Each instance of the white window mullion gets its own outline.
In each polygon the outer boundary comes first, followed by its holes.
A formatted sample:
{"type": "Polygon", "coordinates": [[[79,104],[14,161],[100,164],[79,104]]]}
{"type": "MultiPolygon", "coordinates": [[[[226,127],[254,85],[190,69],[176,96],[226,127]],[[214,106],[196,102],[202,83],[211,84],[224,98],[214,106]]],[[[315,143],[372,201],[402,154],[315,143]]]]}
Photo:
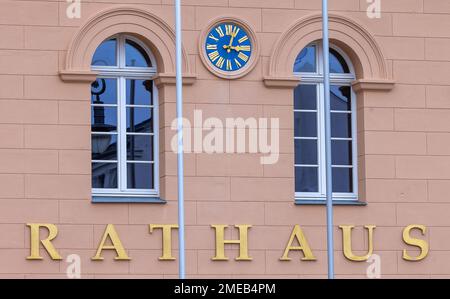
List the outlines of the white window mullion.
{"type": "Polygon", "coordinates": [[[324,85],[321,83],[316,85],[318,89],[317,94],[317,99],[318,103],[317,104],[319,108],[318,119],[319,119],[318,124],[318,135],[319,139],[318,143],[319,151],[319,192],[322,196],[326,196],[326,164],[325,141],[325,119],[324,106],[325,108],[324,101],[324,85]]]}
{"type": "Polygon", "coordinates": [[[326,195],[326,168],[325,137],[325,115],[324,94],[323,71],[323,50],[322,43],[318,42],[316,45],[317,49],[317,73],[318,77],[316,82],[318,90],[317,93],[317,98],[319,111],[318,115],[319,121],[318,127],[319,145],[319,155],[320,159],[319,164],[319,193],[322,198],[326,195]]]}
{"type": "Polygon", "coordinates": [[[124,68],[126,64],[125,51],[125,40],[124,36],[120,36],[118,40],[118,51],[119,65],[119,69],[123,69],[124,68]]]}
{"type": "Polygon", "coordinates": [[[153,106],[152,110],[154,120],[153,135],[153,144],[154,148],[153,151],[154,155],[153,159],[155,163],[153,165],[154,180],[154,184],[153,188],[155,191],[155,195],[159,195],[158,191],[159,189],[159,109],[158,92],[156,84],[153,81],[152,95],[151,93],[153,106]]]}
{"type": "Polygon", "coordinates": [[[317,66],[318,68],[317,73],[321,78],[323,81],[323,47],[321,42],[319,42],[316,44],[317,50],[317,56],[318,54],[317,62],[317,66]]]}
{"type": "Polygon", "coordinates": [[[125,191],[127,186],[127,169],[126,165],[127,153],[126,126],[126,78],[120,77],[119,79],[121,88],[120,92],[119,101],[119,127],[120,125],[119,134],[120,153],[119,156],[120,180],[120,191],[125,191]]]}
{"type": "Polygon", "coordinates": [[[350,86],[351,90],[351,94],[350,92],[351,97],[352,121],[351,119],[352,127],[352,155],[353,177],[353,192],[355,196],[358,196],[359,189],[358,183],[359,185],[358,176],[358,140],[357,131],[358,133],[357,126],[357,104],[356,99],[357,101],[356,95],[353,90],[350,86]]]}
{"type": "MultiPolygon", "coordinates": [[[[118,142],[120,150],[119,162],[120,174],[120,192],[124,192],[127,187],[127,177],[126,156],[127,152],[126,145],[126,98],[126,78],[122,75],[119,79],[119,84],[121,88],[119,95],[119,119],[120,127],[119,134],[120,138],[118,142]]],[[[125,36],[120,36],[118,40],[119,58],[119,69],[123,69],[126,65],[125,44],[125,36]]]]}

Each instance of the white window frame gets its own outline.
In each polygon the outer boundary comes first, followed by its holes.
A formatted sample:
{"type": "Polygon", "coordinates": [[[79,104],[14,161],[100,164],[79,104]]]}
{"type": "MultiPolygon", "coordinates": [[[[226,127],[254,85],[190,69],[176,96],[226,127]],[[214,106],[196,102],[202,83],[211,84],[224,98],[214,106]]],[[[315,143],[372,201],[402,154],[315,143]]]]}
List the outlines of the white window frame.
{"type": "MultiPolygon", "coordinates": [[[[323,77],[323,49],[321,41],[307,45],[316,47],[316,72],[294,72],[294,75],[301,78],[301,84],[317,85],[317,107],[318,153],[318,192],[295,192],[295,199],[305,201],[318,201],[326,199],[326,178],[325,134],[325,117],[323,77]]],[[[341,193],[333,192],[333,201],[358,201],[358,167],[357,134],[357,98],[351,84],[355,79],[355,70],[349,58],[344,52],[334,45],[329,46],[342,56],[350,69],[350,74],[342,74],[330,73],[330,85],[350,86],[351,90],[351,111],[352,115],[351,119],[352,131],[351,142],[352,140],[352,164],[353,192],[349,193],[341,193]]],[[[332,138],[339,141],[339,138],[332,138]]],[[[334,168],[340,167],[336,165],[334,168]]]]}
{"type": "MultiPolygon", "coordinates": [[[[92,195],[98,197],[159,197],[159,112],[158,89],[153,81],[153,105],[146,105],[141,107],[151,108],[153,113],[153,134],[146,133],[142,135],[153,135],[153,145],[154,161],[147,164],[153,164],[154,189],[132,189],[126,188],[127,182],[127,159],[126,104],[126,79],[146,80],[154,80],[157,73],[157,69],[155,65],[156,61],[154,56],[148,47],[138,39],[132,36],[123,34],[111,36],[117,40],[116,55],[118,59],[118,66],[92,66],[91,69],[98,73],[98,78],[113,79],[117,79],[117,87],[118,103],[113,107],[117,106],[117,135],[118,143],[117,150],[118,158],[117,162],[118,166],[118,189],[92,188],[92,195]],[[126,66],[125,48],[126,40],[131,40],[136,43],[144,49],[152,64],[152,67],[132,67],[126,66]]],[[[133,135],[140,135],[138,132],[133,135]]],[[[96,134],[91,131],[91,135],[96,134]]],[[[104,161],[108,163],[114,161],[104,161]]],[[[135,107],[140,105],[132,105],[135,107]]]]}

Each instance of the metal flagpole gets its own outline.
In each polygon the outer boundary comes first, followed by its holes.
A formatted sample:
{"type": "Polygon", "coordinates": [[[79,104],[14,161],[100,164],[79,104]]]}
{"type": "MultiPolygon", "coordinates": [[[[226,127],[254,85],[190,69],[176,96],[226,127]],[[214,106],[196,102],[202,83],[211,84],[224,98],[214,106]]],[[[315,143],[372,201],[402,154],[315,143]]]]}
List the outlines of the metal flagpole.
{"type": "Polygon", "coordinates": [[[327,224],[327,244],[328,266],[328,279],[334,279],[334,251],[333,228],[333,204],[332,193],[333,195],[332,186],[332,157],[331,134],[331,116],[330,93],[330,81],[329,58],[329,35],[328,12],[328,0],[322,0],[323,31],[323,63],[324,67],[323,71],[324,75],[324,88],[325,110],[325,144],[326,166],[326,180],[327,224]]]}
{"type": "Polygon", "coordinates": [[[183,156],[184,152],[183,147],[183,101],[182,62],[182,43],[181,20],[181,0],[175,0],[176,45],[176,95],[177,129],[178,149],[177,147],[178,175],[178,214],[179,236],[179,279],[185,279],[185,247],[184,204],[184,160],[183,156]]]}

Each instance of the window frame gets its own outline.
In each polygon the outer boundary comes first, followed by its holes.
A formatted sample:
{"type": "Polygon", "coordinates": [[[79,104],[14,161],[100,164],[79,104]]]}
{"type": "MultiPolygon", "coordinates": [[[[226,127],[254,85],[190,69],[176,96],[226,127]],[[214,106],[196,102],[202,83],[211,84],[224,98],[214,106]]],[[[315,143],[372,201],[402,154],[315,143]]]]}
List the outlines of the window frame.
{"type": "MultiPolygon", "coordinates": [[[[298,201],[307,201],[318,202],[326,199],[326,180],[325,131],[325,117],[323,77],[323,51],[322,42],[318,41],[307,45],[316,47],[316,73],[300,72],[294,72],[294,76],[300,77],[301,81],[300,85],[316,85],[317,91],[317,126],[318,134],[317,138],[318,162],[318,192],[295,192],[295,199],[298,201]]],[[[354,202],[358,202],[358,167],[357,112],[357,98],[351,84],[356,79],[354,68],[348,56],[340,49],[334,45],[329,46],[343,57],[349,68],[350,74],[342,74],[334,73],[330,74],[330,85],[350,86],[351,92],[351,122],[352,128],[351,132],[352,150],[352,176],[353,192],[349,193],[333,192],[333,201],[340,202],[345,202],[349,201],[354,202]]],[[[298,164],[294,164],[294,170],[298,164]]],[[[335,168],[340,167],[337,165],[332,167],[335,168]]],[[[294,108],[293,112],[299,111],[294,108]]],[[[294,135],[294,143],[296,138],[294,135]]]]}
{"type": "MultiPolygon", "coordinates": [[[[156,198],[160,196],[159,161],[159,100],[158,90],[154,80],[157,74],[156,61],[154,56],[148,47],[138,39],[132,36],[125,34],[120,34],[110,37],[110,39],[117,38],[116,55],[118,65],[114,66],[91,66],[92,70],[98,73],[97,79],[113,79],[117,80],[117,104],[112,106],[117,107],[117,153],[118,157],[117,162],[117,183],[118,187],[114,189],[108,188],[92,188],[92,196],[101,198],[96,202],[109,202],[115,200],[108,200],[108,198],[118,199],[123,198],[130,198],[125,202],[139,202],[144,198],[156,198]],[[126,98],[127,96],[126,81],[131,79],[138,80],[148,80],[152,81],[152,105],[133,105],[133,107],[142,107],[151,109],[153,116],[153,133],[146,133],[142,135],[153,137],[153,162],[140,161],[140,163],[153,165],[153,176],[154,184],[153,189],[131,189],[127,187],[127,135],[141,135],[137,133],[130,134],[127,131],[127,107],[126,98]],[[131,40],[143,48],[148,56],[152,65],[151,67],[134,67],[126,66],[125,46],[126,40],[131,40]]],[[[91,163],[100,161],[91,159],[91,163]]],[[[91,129],[91,136],[95,134],[91,129]]]]}

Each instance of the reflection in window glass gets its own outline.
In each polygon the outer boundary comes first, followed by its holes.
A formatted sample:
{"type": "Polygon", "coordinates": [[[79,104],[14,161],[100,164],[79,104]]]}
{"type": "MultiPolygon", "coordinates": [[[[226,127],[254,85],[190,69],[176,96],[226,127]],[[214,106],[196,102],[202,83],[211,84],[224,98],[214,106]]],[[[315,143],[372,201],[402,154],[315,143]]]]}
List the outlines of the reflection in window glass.
{"type": "Polygon", "coordinates": [[[318,192],[318,168],[316,167],[295,167],[295,191],[298,192],[318,192]]]}
{"type": "MultiPolygon", "coordinates": [[[[294,98],[294,114],[295,186],[296,196],[299,200],[324,199],[327,189],[325,180],[326,174],[326,142],[322,139],[326,136],[325,127],[325,101],[323,92],[324,88],[323,77],[317,73],[322,73],[324,66],[321,58],[322,46],[321,41],[308,46],[299,53],[294,65],[294,72],[301,77],[301,84],[296,87],[293,94],[294,98]]],[[[355,107],[351,84],[355,77],[350,72],[350,66],[341,54],[337,50],[330,48],[330,71],[333,75],[330,93],[331,123],[331,154],[333,171],[332,175],[333,181],[332,191],[339,197],[343,199],[357,199],[357,184],[357,167],[355,159],[356,138],[354,134],[355,107]]]]}
{"type": "Polygon", "coordinates": [[[105,104],[117,104],[117,79],[113,79],[99,78],[91,84],[91,103],[96,105],[105,104]]]}
{"type": "Polygon", "coordinates": [[[127,185],[129,189],[154,189],[154,177],[153,172],[154,174],[153,164],[147,163],[127,163],[127,185]]]}
{"type": "Polygon", "coordinates": [[[317,108],[317,86],[315,85],[310,85],[302,84],[297,86],[294,90],[294,109],[297,110],[316,110],[317,108]]]}
{"type": "Polygon", "coordinates": [[[95,188],[114,189],[118,187],[117,182],[118,184],[117,175],[117,163],[92,163],[92,187],[95,188]]]}
{"type": "Polygon", "coordinates": [[[317,113],[315,112],[295,112],[294,123],[294,129],[295,137],[317,137],[317,113]]]}
{"type": "Polygon", "coordinates": [[[133,41],[127,39],[126,42],[125,46],[126,60],[126,66],[129,67],[151,67],[151,63],[149,58],[145,51],[140,45],[133,41]]]}
{"type": "Polygon", "coordinates": [[[331,88],[331,93],[330,97],[331,105],[331,110],[338,111],[351,111],[351,90],[350,86],[340,86],[332,85],[331,88]]]}
{"type": "Polygon", "coordinates": [[[312,45],[307,47],[300,52],[295,61],[294,68],[294,72],[315,72],[317,71],[316,62],[316,46],[312,45]]]}
{"type": "Polygon", "coordinates": [[[351,138],[352,136],[352,128],[351,123],[352,121],[351,114],[345,113],[332,113],[331,116],[331,133],[333,138],[351,138]]]}
{"type": "Polygon", "coordinates": [[[153,161],[153,136],[147,135],[127,135],[127,159],[130,161],[149,161],[149,162],[153,161]]]}
{"type": "Polygon", "coordinates": [[[93,106],[91,110],[91,123],[93,132],[117,132],[117,107],[93,106]]]}
{"type": "Polygon", "coordinates": [[[126,79],[126,86],[127,89],[126,94],[126,105],[153,105],[152,100],[152,81],[148,80],[142,80],[126,79]]]}
{"type": "Polygon", "coordinates": [[[296,140],[295,141],[295,164],[297,165],[301,164],[306,165],[317,165],[318,163],[318,157],[317,140],[303,139],[298,139],[296,140]]]}
{"type": "Polygon", "coordinates": [[[92,146],[92,160],[104,161],[111,160],[117,160],[117,134],[92,134],[91,138],[92,146]]]}
{"type": "Polygon", "coordinates": [[[95,66],[117,66],[117,41],[114,37],[114,39],[111,39],[104,42],[99,46],[94,54],[92,61],[92,65],[95,66]]]}
{"type": "Polygon", "coordinates": [[[344,58],[335,50],[331,48],[330,49],[330,72],[333,73],[337,73],[341,74],[346,73],[350,73],[350,70],[344,58]]]}
{"type": "Polygon", "coordinates": [[[157,100],[153,91],[153,81],[148,79],[155,76],[156,70],[151,67],[150,55],[140,43],[131,36],[119,34],[114,37],[102,43],[98,48],[92,60],[93,69],[99,74],[97,79],[91,86],[91,146],[92,168],[92,185],[94,197],[101,196],[113,198],[122,196],[131,197],[159,197],[158,185],[157,152],[158,152],[156,139],[157,125],[153,117],[158,113],[157,100]]]}
{"type": "Polygon", "coordinates": [[[351,168],[333,168],[333,192],[342,193],[349,193],[353,192],[353,169],[351,168]]]}
{"type": "Polygon", "coordinates": [[[127,107],[127,132],[146,133],[153,133],[153,116],[152,109],[148,108],[134,107],[127,107]]]}
{"type": "Polygon", "coordinates": [[[352,143],[351,141],[343,140],[332,140],[332,164],[335,165],[341,165],[339,166],[346,165],[352,165],[352,143]]]}

